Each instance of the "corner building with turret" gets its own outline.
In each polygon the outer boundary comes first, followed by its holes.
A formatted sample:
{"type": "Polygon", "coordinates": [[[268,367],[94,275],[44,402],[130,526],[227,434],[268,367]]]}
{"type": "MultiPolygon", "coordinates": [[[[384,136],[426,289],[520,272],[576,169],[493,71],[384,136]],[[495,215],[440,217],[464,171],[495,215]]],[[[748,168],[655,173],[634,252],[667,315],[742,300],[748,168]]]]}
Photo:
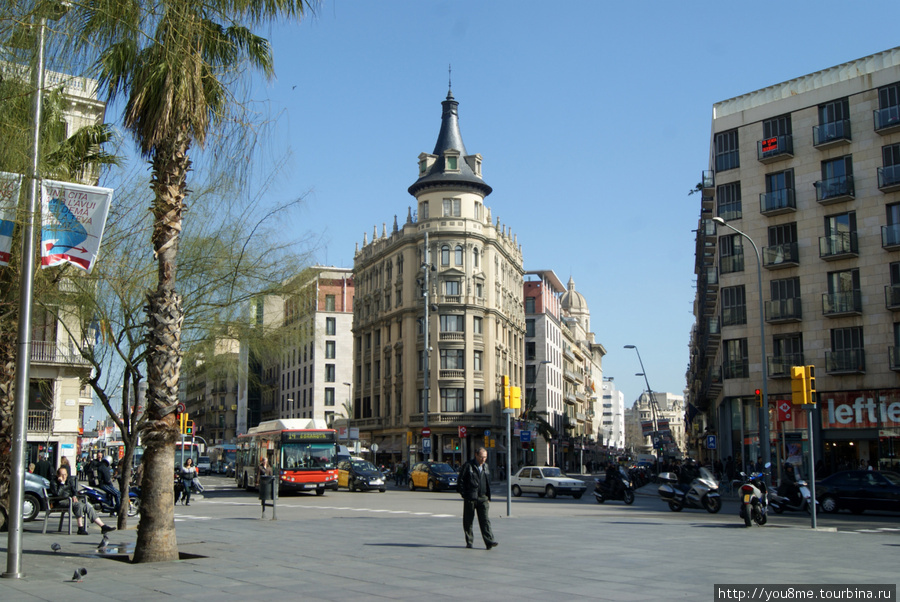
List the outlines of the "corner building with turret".
{"type": "Polygon", "coordinates": [[[416,200],[415,210],[411,206],[401,227],[395,215],[391,231],[383,223],[380,237],[376,227],[369,242],[367,235],[354,257],[355,294],[353,320],[354,352],[351,429],[358,428],[363,449],[377,443],[378,463],[432,459],[462,464],[480,445],[488,448],[491,465],[506,466],[506,417],[503,413],[502,375],[509,375],[512,385],[523,386],[524,358],[523,258],[520,244],[508,228],[492,218],[484,200],[493,190],[483,179],[481,154],[468,154],[460,133],[457,102],[450,91],[442,104],[441,128],[433,152],[418,155],[418,178],[407,190],[416,200]]]}

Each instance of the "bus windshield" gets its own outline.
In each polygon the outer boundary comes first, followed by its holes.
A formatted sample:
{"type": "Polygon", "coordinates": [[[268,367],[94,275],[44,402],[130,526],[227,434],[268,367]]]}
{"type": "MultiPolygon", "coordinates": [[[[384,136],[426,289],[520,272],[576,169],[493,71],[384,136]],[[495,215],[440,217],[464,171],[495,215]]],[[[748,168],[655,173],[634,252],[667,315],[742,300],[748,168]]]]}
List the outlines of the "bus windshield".
{"type": "Polygon", "coordinates": [[[334,443],[298,443],[286,442],[281,445],[281,470],[293,470],[324,469],[332,467],[334,454],[334,443]]]}

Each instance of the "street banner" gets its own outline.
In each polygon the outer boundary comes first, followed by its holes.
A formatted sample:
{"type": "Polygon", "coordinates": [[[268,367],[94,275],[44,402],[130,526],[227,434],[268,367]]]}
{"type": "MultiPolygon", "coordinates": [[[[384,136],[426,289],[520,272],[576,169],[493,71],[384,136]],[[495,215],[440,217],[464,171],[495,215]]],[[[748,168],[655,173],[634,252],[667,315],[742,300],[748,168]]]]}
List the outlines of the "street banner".
{"type": "Polygon", "coordinates": [[[658,427],[658,431],[661,433],[666,433],[670,432],[669,423],[669,419],[660,419],[657,421],[658,427]]]}
{"type": "Polygon", "coordinates": [[[642,429],[642,433],[644,437],[650,436],[653,431],[653,425],[652,421],[643,421],[641,424],[642,429]]]}
{"type": "Polygon", "coordinates": [[[90,272],[97,257],[113,193],[112,189],[48,180],[43,180],[41,187],[42,223],[41,238],[41,264],[43,268],[69,263],[90,272]]]}
{"type": "Polygon", "coordinates": [[[21,175],[0,172],[0,266],[8,265],[11,255],[13,231],[15,222],[16,208],[18,203],[21,180],[21,175]]]}

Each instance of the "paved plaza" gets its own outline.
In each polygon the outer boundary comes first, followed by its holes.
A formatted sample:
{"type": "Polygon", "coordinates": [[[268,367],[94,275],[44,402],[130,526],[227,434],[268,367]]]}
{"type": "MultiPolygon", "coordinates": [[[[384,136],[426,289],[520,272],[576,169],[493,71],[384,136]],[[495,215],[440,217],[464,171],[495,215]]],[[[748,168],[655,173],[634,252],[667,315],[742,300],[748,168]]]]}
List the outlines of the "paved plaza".
{"type": "MultiPolygon", "coordinates": [[[[897,583],[900,539],[897,516],[873,517],[856,529],[826,527],[815,532],[801,515],[773,517],[766,527],[745,529],[732,501],[717,515],[691,509],[675,514],[651,494],[641,495],[630,508],[617,501],[598,505],[589,494],[580,500],[515,497],[509,517],[501,485],[491,506],[493,530],[501,546],[488,552],[476,537],[476,549],[465,549],[462,531],[460,498],[454,493],[411,492],[394,488],[385,493],[328,492],[325,496],[301,495],[279,499],[276,520],[261,520],[258,502],[253,495],[236,489],[217,477],[204,498],[175,509],[180,553],[193,557],[171,563],[131,565],[121,556],[100,557],[95,550],[102,538],[95,526],[89,537],[56,533],[41,534],[42,520],[26,524],[23,560],[24,580],[0,579],[0,600],[82,600],[113,599],[134,601],[170,599],[205,600],[301,599],[306,600],[400,599],[485,599],[560,600],[578,598],[620,600],[713,599],[713,584],[742,583],[796,584],[805,583],[897,583]],[[73,573],[82,567],[88,571],[80,583],[72,582],[73,573]]],[[[110,534],[110,548],[133,544],[137,535],[133,528],[110,534]]],[[[4,565],[6,536],[2,538],[4,565]]]]}

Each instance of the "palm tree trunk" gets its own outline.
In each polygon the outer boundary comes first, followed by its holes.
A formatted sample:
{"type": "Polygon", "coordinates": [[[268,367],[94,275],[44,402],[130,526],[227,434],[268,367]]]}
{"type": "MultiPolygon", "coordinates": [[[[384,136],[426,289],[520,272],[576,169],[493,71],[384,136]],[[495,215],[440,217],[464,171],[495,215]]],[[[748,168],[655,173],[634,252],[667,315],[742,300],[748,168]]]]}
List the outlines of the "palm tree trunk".
{"type": "Polygon", "coordinates": [[[186,176],[191,164],[187,154],[191,142],[186,132],[178,132],[167,144],[156,146],[151,159],[153,175],[151,185],[155,195],[152,211],[155,219],[152,241],[158,264],[158,289],[147,294],[147,343],[148,349],[147,372],[147,420],[142,429],[144,474],[142,484],[142,507],[133,562],[176,561],[179,557],[174,524],[174,494],[175,442],[179,434],[176,424],[175,406],[178,402],[178,386],[182,356],[180,347],[183,318],[182,298],[175,290],[178,242],[185,206],[186,176]]]}
{"type": "Polygon", "coordinates": [[[0,526],[4,526],[9,506],[9,488],[11,472],[11,451],[13,431],[14,394],[16,343],[16,335],[17,329],[15,319],[0,323],[0,526]]]}

